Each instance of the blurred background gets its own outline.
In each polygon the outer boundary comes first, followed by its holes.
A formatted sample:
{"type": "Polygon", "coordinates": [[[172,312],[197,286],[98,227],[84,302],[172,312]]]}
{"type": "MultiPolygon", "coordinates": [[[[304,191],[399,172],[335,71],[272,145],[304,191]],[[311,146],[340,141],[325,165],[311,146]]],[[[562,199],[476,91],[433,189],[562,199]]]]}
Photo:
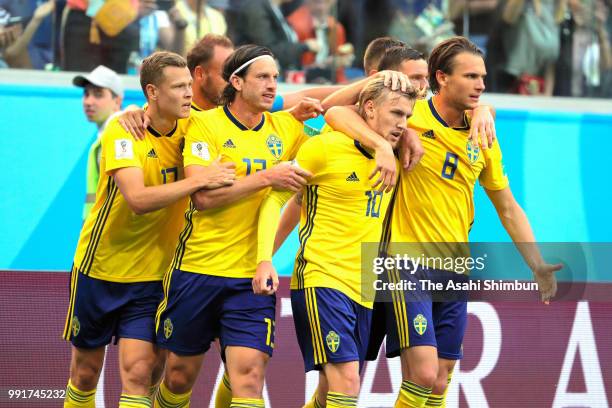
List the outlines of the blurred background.
{"type": "MultiPolygon", "coordinates": [[[[5,330],[0,339],[0,407],[24,406],[49,407],[60,406],[59,400],[13,402],[6,397],[9,387],[63,389],[67,381],[70,347],[60,339],[68,298],[69,270],[82,223],[84,198],[91,192],[86,174],[105,119],[120,106],[144,104],[137,73],[142,59],[161,48],[184,54],[206,33],[227,34],[235,44],[256,43],[272,48],[283,74],[279,94],[319,84],[346,83],[363,76],[363,50],[372,39],[389,34],[426,53],[440,41],[455,34],[466,35],[486,52],[487,72],[485,101],[496,108],[496,126],[512,191],[528,215],[538,241],[554,243],[546,254],[554,261],[572,262],[565,252],[578,252],[586,261],[565,269],[559,278],[567,291],[578,286],[582,292],[547,308],[537,302],[537,294],[525,293],[511,302],[492,299],[469,303],[469,327],[464,344],[465,358],[455,372],[447,407],[609,407],[612,396],[612,270],[607,261],[612,253],[612,182],[612,65],[610,0],[310,0],[294,1],[272,0],[0,0],[0,155],[3,175],[0,213],[0,323],[5,330]],[[108,90],[88,106],[89,90],[73,85],[74,76],[89,72],[102,64],[121,74],[122,98],[108,90]]],[[[316,387],[316,374],[305,377],[294,333],[288,287],[298,243],[295,232],[273,260],[281,275],[275,354],[267,374],[266,405],[281,408],[302,405],[316,387]]],[[[392,407],[400,381],[398,360],[381,357],[364,368],[360,407],[392,407]]],[[[476,219],[470,241],[502,243],[509,240],[483,190],[476,187],[476,219]]],[[[213,386],[223,373],[216,353],[208,353],[194,396],[194,406],[210,407],[213,386]]],[[[108,361],[98,392],[97,408],[114,405],[119,392],[116,348],[110,347],[108,361]]],[[[530,280],[529,270],[493,270],[490,278],[530,280]]]]}
{"type": "Polygon", "coordinates": [[[256,43],[270,47],[278,58],[285,79],[291,82],[324,83],[342,83],[363,75],[362,60],[365,47],[374,38],[387,35],[396,37],[427,54],[440,40],[456,34],[467,36],[486,52],[488,68],[487,89],[491,92],[537,95],[610,98],[612,94],[611,0],[270,0],[0,0],[0,68],[58,71],[90,71],[101,63],[120,73],[137,74],[140,61],[155,50],[167,49],[184,55],[197,40],[207,33],[226,34],[237,44],[256,43]],[[109,22],[100,11],[110,3],[115,7],[109,22]]]}

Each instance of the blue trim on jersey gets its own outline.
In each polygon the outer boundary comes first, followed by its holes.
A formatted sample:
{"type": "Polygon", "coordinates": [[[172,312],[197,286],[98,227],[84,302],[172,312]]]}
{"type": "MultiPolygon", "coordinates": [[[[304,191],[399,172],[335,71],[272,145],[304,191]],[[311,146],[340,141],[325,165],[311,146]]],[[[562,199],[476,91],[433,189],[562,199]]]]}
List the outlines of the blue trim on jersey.
{"type": "Polygon", "coordinates": [[[355,140],[354,143],[355,147],[367,158],[369,159],[373,159],[374,158],[359,142],[355,140]]]}
{"type": "MultiPolygon", "coordinates": [[[[437,111],[433,103],[433,98],[428,99],[428,104],[433,115],[444,127],[450,127],[442,118],[437,111]]],[[[467,130],[471,129],[466,119],[465,114],[464,114],[463,118],[464,122],[464,126],[460,127],[452,128],[455,130],[467,130]]]]}
{"type": "Polygon", "coordinates": [[[284,106],[284,99],[281,94],[277,94],[275,97],[273,104],[273,105],[269,111],[272,112],[274,112],[282,110],[284,106]]]}
{"type": "Polygon", "coordinates": [[[231,112],[228,106],[226,104],[223,108],[223,109],[226,115],[239,129],[244,131],[251,130],[256,131],[260,130],[263,126],[265,122],[265,115],[262,114],[262,118],[259,124],[254,127],[255,128],[250,129],[241,123],[231,112]]]}

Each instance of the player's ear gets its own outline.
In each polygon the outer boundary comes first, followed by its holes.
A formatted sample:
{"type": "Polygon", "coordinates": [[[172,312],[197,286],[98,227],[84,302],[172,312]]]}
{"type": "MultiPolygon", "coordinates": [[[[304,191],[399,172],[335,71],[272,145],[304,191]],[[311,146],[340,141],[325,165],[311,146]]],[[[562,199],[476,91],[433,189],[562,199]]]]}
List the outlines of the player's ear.
{"type": "Polygon", "coordinates": [[[149,100],[153,100],[151,101],[157,100],[158,94],[158,90],[156,86],[150,83],[148,84],[147,84],[145,88],[148,101],[149,100]]]}
{"type": "Polygon", "coordinates": [[[371,100],[367,100],[364,104],[364,110],[366,114],[366,117],[373,120],[375,107],[374,101],[370,99],[371,100]]]}
{"type": "Polygon", "coordinates": [[[204,69],[201,65],[197,65],[194,69],[193,74],[193,79],[202,79],[202,78],[204,75],[204,69]]]}
{"type": "Polygon", "coordinates": [[[236,75],[234,75],[230,77],[230,83],[237,91],[241,91],[242,90],[242,86],[243,80],[242,78],[236,75]]]}
{"type": "Polygon", "coordinates": [[[447,79],[447,74],[440,70],[437,70],[436,73],[436,79],[440,88],[442,85],[446,85],[447,79]]]}

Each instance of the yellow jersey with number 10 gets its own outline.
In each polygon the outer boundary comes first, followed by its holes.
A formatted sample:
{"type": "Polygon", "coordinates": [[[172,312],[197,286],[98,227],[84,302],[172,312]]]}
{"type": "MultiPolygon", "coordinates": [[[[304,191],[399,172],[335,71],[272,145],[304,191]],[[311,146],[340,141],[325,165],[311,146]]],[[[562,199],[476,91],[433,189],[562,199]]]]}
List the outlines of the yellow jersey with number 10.
{"type": "Polygon", "coordinates": [[[371,308],[373,297],[371,293],[362,293],[362,243],[378,243],[381,236],[382,226],[392,193],[382,193],[372,188],[373,181],[368,178],[376,166],[374,157],[358,143],[342,133],[333,131],[324,135],[311,138],[301,147],[296,159],[299,166],[313,173],[313,177],[305,189],[302,203],[299,235],[300,243],[291,283],[291,289],[301,289],[315,287],[324,287],[339,290],[354,301],[363,306],[371,308]]]}

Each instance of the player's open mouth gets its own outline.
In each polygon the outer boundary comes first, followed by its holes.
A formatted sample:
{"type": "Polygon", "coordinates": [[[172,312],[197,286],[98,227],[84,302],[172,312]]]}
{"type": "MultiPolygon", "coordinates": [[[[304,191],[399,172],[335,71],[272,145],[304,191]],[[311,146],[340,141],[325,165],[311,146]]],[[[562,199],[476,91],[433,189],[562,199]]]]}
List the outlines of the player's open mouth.
{"type": "Polygon", "coordinates": [[[273,100],[275,98],[275,94],[267,93],[268,94],[263,94],[263,96],[265,99],[269,99],[273,100]]]}

